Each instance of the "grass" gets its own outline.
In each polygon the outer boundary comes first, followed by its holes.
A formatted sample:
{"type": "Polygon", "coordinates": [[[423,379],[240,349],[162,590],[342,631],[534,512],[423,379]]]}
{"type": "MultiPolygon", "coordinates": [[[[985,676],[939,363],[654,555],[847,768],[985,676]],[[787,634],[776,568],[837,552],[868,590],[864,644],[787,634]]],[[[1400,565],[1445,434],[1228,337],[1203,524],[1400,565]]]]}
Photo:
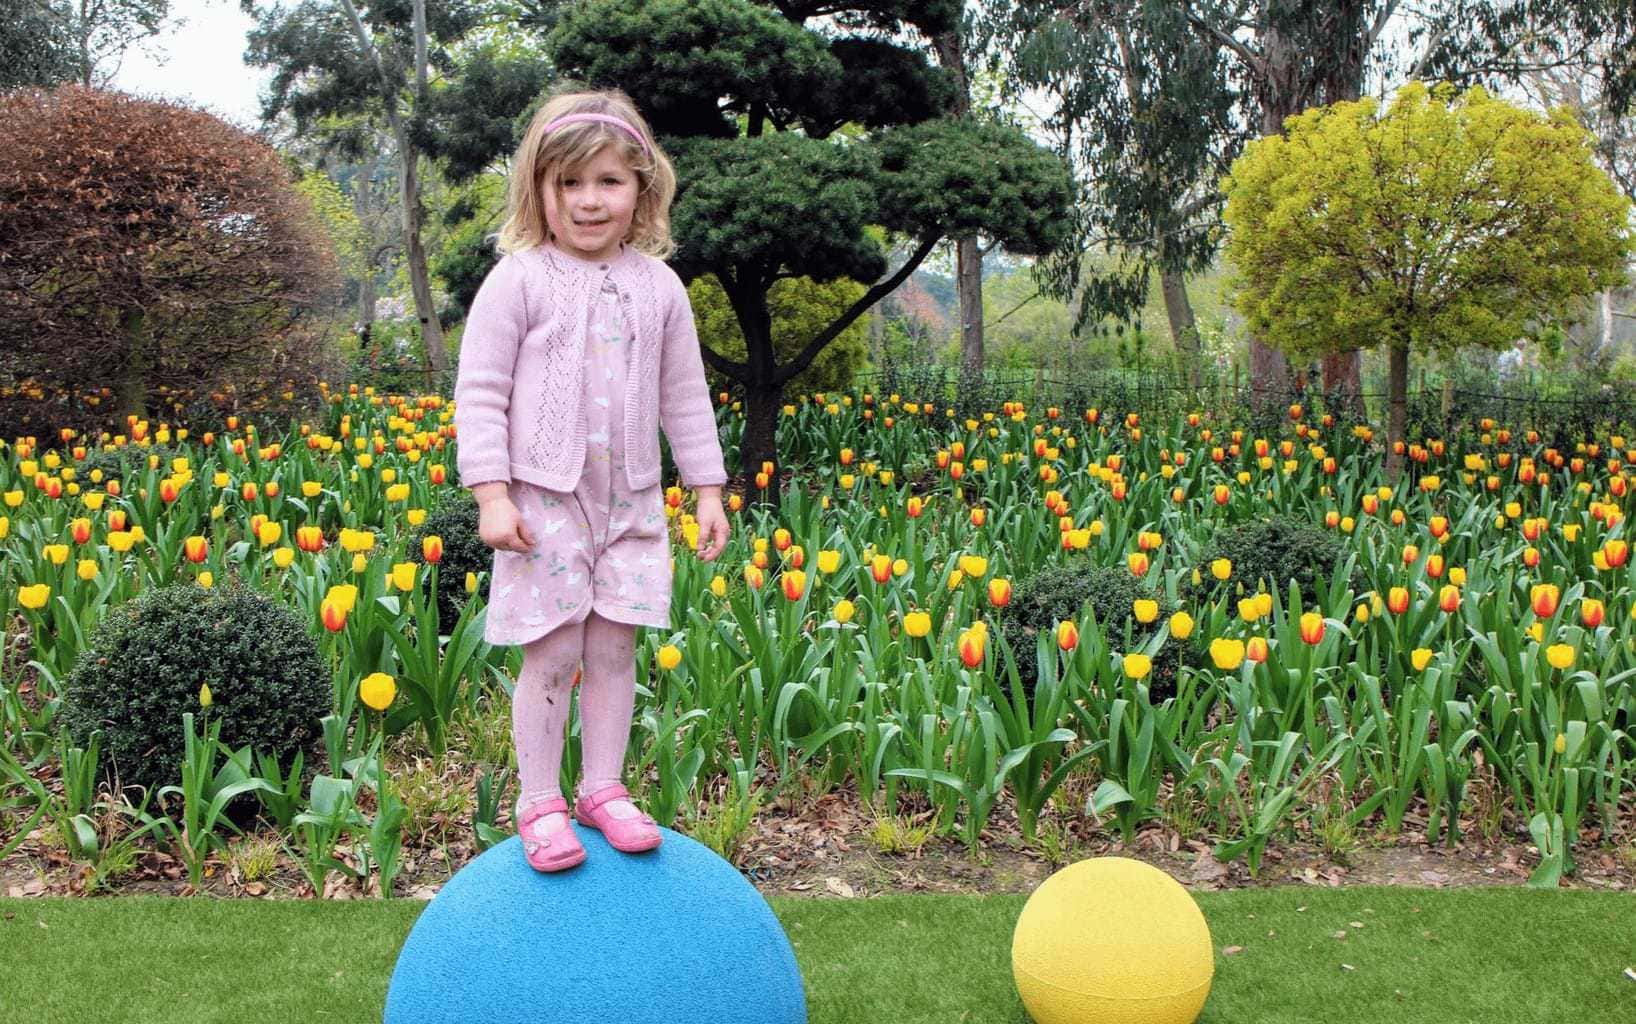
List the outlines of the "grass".
{"type": "MultiPolygon", "coordinates": [[[[1582,1018],[1636,1020],[1636,983],[1622,973],[1636,964],[1636,897],[1623,894],[1507,888],[1441,890],[1371,887],[1332,889],[1292,887],[1197,895],[1215,940],[1215,980],[1201,1022],[1362,1022],[1396,1018],[1443,1022],[1560,1022],[1582,1018]]],[[[378,1023],[396,953],[424,904],[412,901],[327,903],[129,898],[0,900],[0,1002],[4,1018],[41,1024],[151,1021],[178,1024],[256,1019],[378,1023]]],[[[1011,979],[1009,952],[1012,929],[1025,896],[906,895],[855,901],[774,898],[771,902],[792,940],[803,972],[812,1024],[883,1021],[1026,1023],[1011,979]]]]}

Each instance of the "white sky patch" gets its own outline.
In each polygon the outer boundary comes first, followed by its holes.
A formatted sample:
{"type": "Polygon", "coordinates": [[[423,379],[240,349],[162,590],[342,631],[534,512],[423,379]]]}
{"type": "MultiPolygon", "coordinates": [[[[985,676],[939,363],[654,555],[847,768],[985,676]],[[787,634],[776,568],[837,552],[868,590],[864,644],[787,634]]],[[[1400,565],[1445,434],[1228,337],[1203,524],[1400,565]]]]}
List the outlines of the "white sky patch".
{"type": "Polygon", "coordinates": [[[121,91],[182,101],[208,110],[247,129],[254,130],[259,126],[259,91],[271,76],[270,70],[245,65],[246,33],[254,24],[253,19],[241,12],[235,0],[172,0],[172,19],[165,30],[143,47],[128,51],[111,84],[121,91]]]}

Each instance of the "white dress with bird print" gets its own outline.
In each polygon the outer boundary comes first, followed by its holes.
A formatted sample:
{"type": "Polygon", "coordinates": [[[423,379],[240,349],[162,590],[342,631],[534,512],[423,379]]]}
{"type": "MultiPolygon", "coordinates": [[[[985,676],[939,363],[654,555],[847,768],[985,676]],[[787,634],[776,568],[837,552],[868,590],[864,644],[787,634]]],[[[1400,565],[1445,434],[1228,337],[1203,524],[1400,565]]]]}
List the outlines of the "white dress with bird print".
{"type": "Polygon", "coordinates": [[[632,492],[625,469],[624,403],[631,348],[630,333],[619,290],[611,279],[605,279],[595,303],[586,340],[583,408],[587,460],[573,492],[552,491],[513,478],[508,491],[537,545],[530,553],[495,551],[485,640],[493,644],[516,645],[532,643],[560,625],[584,620],[593,609],[609,620],[661,628],[668,626],[672,571],[662,489],[658,484],[632,492]]]}

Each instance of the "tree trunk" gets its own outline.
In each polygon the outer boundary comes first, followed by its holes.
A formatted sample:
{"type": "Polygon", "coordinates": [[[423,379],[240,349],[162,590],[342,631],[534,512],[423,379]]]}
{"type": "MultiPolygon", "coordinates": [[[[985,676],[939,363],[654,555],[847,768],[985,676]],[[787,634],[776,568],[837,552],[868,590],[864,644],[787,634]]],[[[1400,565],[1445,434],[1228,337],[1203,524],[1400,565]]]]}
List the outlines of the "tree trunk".
{"type": "Polygon", "coordinates": [[[983,371],[983,316],[981,256],[976,235],[957,238],[957,283],[962,326],[961,365],[963,378],[974,382],[983,371]]]}
{"type": "Polygon", "coordinates": [[[117,395],[117,411],[121,422],[130,414],[144,419],[147,414],[147,379],[154,362],[153,338],[146,320],[145,310],[132,306],[121,313],[121,329],[126,345],[126,358],[123,365],[117,395]]]}
{"type": "Polygon", "coordinates": [[[1178,272],[1162,271],[1161,276],[1161,287],[1174,345],[1186,368],[1188,387],[1196,389],[1200,386],[1201,348],[1195,317],[1187,294],[1184,275],[1178,272]]]}
{"type": "Polygon", "coordinates": [[[400,121],[394,118],[401,159],[402,197],[407,270],[409,274],[430,376],[426,390],[433,391],[444,386],[448,367],[448,352],[434,304],[426,256],[421,237],[423,211],[420,201],[417,164],[418,154],[409,141],[400,121]]]}
{"type": "MultiPolygon", "coordinates": [[[[983,320],[981,255],[977,235],[956,238],[957,284],[961,323],[961,375],[963,384],[969,385],[981,375],[983,368],[983,320]]],[[[970,113],[970,90],[960,28],[936,35],[934,42],[940,63],[954,75],[956,86],[953,113],[963,118],[970,113]]]]}
{"type": "Polygon", "coordinates": [[[1386,468],[1389,479],[1395,484],[1400,476],[1403,464],[1403,454],[1398,453],[1398,443],[1405,441],[1406,427],[1406,398],[1408,374],[1408,347],[1393,343],[1389,347],[1389,413],[1386,468]]]}
{"type": "Polygon", "coordinates": [[[1361,368],[1362,354],[1360,350],[1351,349],[1325,356],[1323,360],[1323,386],[1327,403],[1331,411],[1361,420],[1364,416],[1362,399],[1361,368]]]}

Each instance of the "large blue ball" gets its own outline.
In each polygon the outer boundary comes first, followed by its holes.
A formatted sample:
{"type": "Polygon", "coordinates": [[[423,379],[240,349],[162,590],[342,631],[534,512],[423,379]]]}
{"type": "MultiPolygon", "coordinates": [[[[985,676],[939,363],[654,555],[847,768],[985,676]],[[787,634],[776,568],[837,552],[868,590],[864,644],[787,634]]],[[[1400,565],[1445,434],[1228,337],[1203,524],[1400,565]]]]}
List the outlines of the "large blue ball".
{"type": "Polygon", "coordinates": [[[444,886],[417,919],[398,958],[387,992],[384,1024],[553,1024],[588,1020],[613,1024],[806,1024],[804,988],[793,951],[780,924],[759,892],[731,865],[706,846],[667,829],[659,850],[629,855],[611,848],[598,831],[571,823],[587,851],[586,862],[562,872],[540,873],[529,867],[516,835],[478,856],[444,886]]]}

